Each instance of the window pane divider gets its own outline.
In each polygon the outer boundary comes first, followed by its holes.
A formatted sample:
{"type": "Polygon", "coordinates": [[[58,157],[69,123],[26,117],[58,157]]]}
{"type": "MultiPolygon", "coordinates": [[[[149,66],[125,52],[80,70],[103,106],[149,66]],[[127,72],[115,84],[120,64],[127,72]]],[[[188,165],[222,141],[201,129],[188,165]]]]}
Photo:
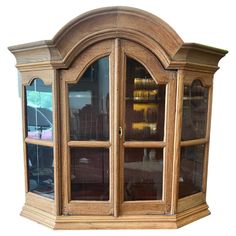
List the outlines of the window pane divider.
{"type": "Polygon", "coordinates": [[[166,146],[166,142],[160,141],[127,141],[123,143],[124,147],[128,148],[132,147],[137,148],[162,148],[166,146]]]}
{"type": "Polygon", "coordinates": [[[51,140],[46,140],[36,139],[32,139],[27,137],[26,139],[25,137],[25,142],[28,144],[43,145],[41,146],[53,147],[53,141],[51,140]]]}
{"type": "Polygon", "coordinates": [[[182,147],[195,145],[204,144],[208,142],[209,140],[206,138],[203,138],[199,139],[191,140],[181,141],[181,145],[182,147]]]}
{"type": "Polygon", "coordinates": [[[90,148],[98,147],[102,147],[109,148],[111,146],[111,142],[107,141],[69,141],[68,144],[69,147],[92,147],[90,148]]]}

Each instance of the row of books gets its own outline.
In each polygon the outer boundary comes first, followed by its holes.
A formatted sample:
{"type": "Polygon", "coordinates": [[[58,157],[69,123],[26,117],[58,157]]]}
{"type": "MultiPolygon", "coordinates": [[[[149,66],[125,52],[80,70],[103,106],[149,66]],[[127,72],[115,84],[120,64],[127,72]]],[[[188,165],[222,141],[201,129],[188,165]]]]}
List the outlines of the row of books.
{"type": "Polygon", "coordinates": [[[153,89],[157,88],[157,83],[151,78],[134,78],[134,85],[135,89],[141,89],[139,88],[146,89],[153,89]]]}
{"type": "Polygon", "coordinates": [[[137,101],[155,101],[157,99],[158,91],[159,90],[155,89],[153,90],[134,90],[133,95],[134,100],[137,101]]]}

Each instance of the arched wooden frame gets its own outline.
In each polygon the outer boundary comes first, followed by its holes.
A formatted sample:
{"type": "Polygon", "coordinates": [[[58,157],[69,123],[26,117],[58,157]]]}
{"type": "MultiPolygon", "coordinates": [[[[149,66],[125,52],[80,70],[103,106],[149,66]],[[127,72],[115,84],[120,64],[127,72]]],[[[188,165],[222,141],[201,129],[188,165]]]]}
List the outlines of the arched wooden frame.
{"type": "MultiPolygon", "coordinates": [[[[95,215],[98,211],[102,214],[112,214],[113,204],[113,195],[111,194],[113,190],[111,188],[113,181],[111,173],[109,178],[110,186],[110,191],[109,201],[104,202],[90,201],[77,201],[75,200],[71,201],[70,192],[70,147],[88,147],[87,141],[71,141],[69,131],[69,120],[68,113],[69,115],[68,84],[76,84],[89,66],[98,59],[109,55],[109,91],[111,91],[113,76],[114,73],[112,68],[114,67],[112,57],[114,57],[114,43],[110,40],[105,40],[90,47],[82,53],[79,56],[74,62],[70,70],[62,70],[60,75],[62,79],[60,87],[61,87],[61,95],[62,113],[61,120],[63,129],[62,130],[62,136],[64,137],[62,141],[63,148],[62,157],[62,163],[64,168],[62,168],[62,178],[63,182],[67,183],[62,190],[64,192],[62,200],[63,210],[64,214],[74,214],[80,212],[80,214],[88,214],[95,215]],[[94,208],[90,208],[90,204],[94,204],[94,208]],[[80,205],[77,203],[80,202],[80,205]]],[[[114,152],[111,144],[113,138],[111,126],[111,120],[110,122],[109,127],[109,132],[110,136],[109,141],[103,142],[90,143],[89,147],[97,147],[98,143],[103,147],[109,147],[109,153],[114,152]]],[[[108,172],[112,173],[111,165],[113,167],[112,161],[110,158],[111,154],[109,155],[110,171],[108,172]]],[[[109,107],[111,107],[113,97],[110,97],[109,107]]],[[[112,117],[111,109],[108,111],[110,112],[109,117],[112,117]]]]}
{"type": "MultiPolygon", "coordinates": [[[[175,83],[174,79],[176,75],[176,71],[165,71],[159,61],[151,52],[140,45],[133,42],[120,39],[122,40],[106,40],[93,45],[83,52],[72,64],[70,70],[61,70],[61,86],[63,94],[61,96],[63,100],[60,104],[63,104],[63,114],[68,114],[68,92],[67,88],[68,84],[72,84],[77,83],[89,65],[99,58],[109,55],[110,75],[110,88],[111,94],[114,94],[114,86],[116,86],[120,97],[123,98],[125,89],[126,56],[133,58],[141,63],[149,72],[157,83],[166,84],[166,101],[164,133],[164,140],[151,144],[147,142],[148,147],[159,147],[164,148],[164,174],[166,180],[172,166],[172,161],[168,160],[170,149],[167,143],[172,142],[173,133],[170,135],[173,129],[167,129],[173,122],[173,118],[172,109],[174,112],[174,103],[175,83]],[[171,91],[173,97],[168,96],[171,91]]],[[[68,166],[65,170],[63,182],[67,182],[63,202],[65,212],[70,212],[69,214],[83,213],[89,214],[88,211],[91,202],[81,201],[79,206],[77,201],[70,201],[70,177],[69,173],[70,159],[69,147],[95,147],[99,144],[104,145],[110,148],[111,155],[113,159],[110,160],[111,167],[110,172],[113,173],[116,166],[123,166],[123,163],[115,163],[114,156],[118,147],[113,143],[118,132],[113,132],[119,128],[114,126],[114,122],[119,123],[117,119],[122,119],[117,117],[117,114],[124,114],[124,100],[122,99],[119,107],[119,111],[110,110],[110,126],[115,128],[110,128],[110,142],[101,142],[91,143],[91,146],[85,141],[69,141],[69,124],[68,115],[64,116],[62,121],[64,125],[63,137],[67,137],[67,141],[64,140],[63,145],[68,145],[68,149],[64,151],[64,166],[68,166]]],[[[170,210],[170,200],[171,196],[168,192],[171,188],[171,178],[167,181],[163,182],[163,200],[156,203],[152,202],[143,204],[143,202],[124,203],[120,206],[116,206],[115,213],[118,216],[118,211],[131,213],[138,212],[149,212],[154,208],[153,212],[166,212],[170,210]],[[162,203],[162,207],[158,206],[162,203]]],[[[111,214],[113,208],[108,208],[109,204],[121,205],[123,196],[123,190],[122,181],[123,171],[121,167],[120,169],[115,171],[115,180],[119,177],[120,181],[116,181],[122,184],[119,186],[120,194],[116,193],[118,186],[112,182],[113,177],[110,177],[111,185],[110,193],[115,191],[114,199],[121,199],[120,202],[113,202],[113,195],[107,203],[99,202],[92,204],[97,204],[94,213],[91,209],[90,214],[96,214],[98,208],[105,214],[111,214]],[[103,207],[104,204],[108,206],[103,207]]],[[[119,100],[117,95],[110,98],[110,107],[117,106],[113,104],[119,100]]],[[[125,142],[123,147],[137,147],[138,143],[130,144],[133,142],[125,142]]]]}
{"type": "Polygon", "coordinates": [[[23,86],[30,85],[35,79],[39,79],[42,80],[45,85],[52,85],[53,83],[53,82],[52,78],[54,77],[54,73],[56,73],[52,70],[50,71],[44,70],[40,70],[42,71],[31,71],[23,72],[21,76],[21,82],[23,86]]]}
{"type": "MultiPolygon", "coordinates": [[[[172,125],[174,122],[173,118],[174,114],[175,95],[171,98],[170,94],[175,94],[176,84],[175,77],[176,79],[176,71],[165,71],[159,60],[146,48],[134,42],[126,40],[121,40],[120,44],[121,50],[120,60],[121,62],[121,73],[122,71],[120,82],[121,80],[120,87],[121,92],[120,94],[121,98],[125,98],[126,84],[126,60],[127,56],[134,59],[139,62],[145,67],[157,84],[166,84],[165,111],[164,134],[163,141],[149,142],[144,141],[140,147],[144,146],[149,147],[163,148],[163,164],[164,162],[163,171],[163,196],[162,200],[156,201],[149,201],[149,203],[143,204],[144,202],[140,201],[128,202],[123,202],[123,186],[120,186],[120,190],[122,194],[120,197],[121,208],[121,212],[132,214],[138,214],[141,212],[145,213],[150,212],[154,214],[158,212],[170,212],[171,198],[170,192],[171,186],[171,179],[166,175],[171,172],[173,162],[171,154],[172,151],[170,147],[172,145],[173,129],[172,125]]],[[[120,104],[120,118],[120,123],[125,122],[125,113],[124,115],[125,108],[125,104],[124,100],[120,104]]],[[[139,142],[129,142],[124,142],[124,147],[138,147],[139,142]]],[[[124,154],[121,153],[121,159],[120,166],[123,167],[123,162],[124,154]]],[[[122,169],[120,169],[121,175],[122,179],[123,174],[122,169]]],[[[120,180],[121,185],[123,183],[123,179],[120,180]]],[[[121,126],[124,127],[125,123],[121,126]]],[[[122,142],[120,145],[122,146],[122,142]]]]}
{"type": "MultiPolygon", "coordinates": [[[[205,141],[206,145],[205,152],[206,157],[209,147],[209,142],[213,76],[217,69],[219,60],[225,55],[227,51],[193,43],[185,43],[171,27],[159,18],[149,13],[137,9],[126,7],[109,7],[88,12],[76,18],[63,27],[52,40],[43,41],[10,47],[10,51],[15,55],[17,62],[17,67],[21,74],[22,87],[31,83],[34,78],[42,78],[45,84],[52,84],[53,98],[53,113],[54,135],[53,140],[54,154],[55,200],[53,201],[28,193],[26,197],[26,203],[22,213],[25,216],[54,228],[93,228],[116,227],[143,228],[178,227],[209,214],[208,207],[205,201],[207,166],[207,158],[205,158],[204,171],[203,193],[183,199],[178,200],[178,175],[180,150],[181,146],[187,146],[189,141],[181,141],[183,87],[191,84],[193,80],[200,79],[203,85],[209,88],[208,108],[206,138],[202,140],[192,140],[196,143],[205,141]],[[66,164],[62,158],[68,154],[62,147],[67,145],[64,137],[68,137],[68,131],[59,128],[63,125],[68,126],[63,115],[67,112],[66,104],[67,91],[66,87],[68,83],[76,83],[89,64],[105,55],[109,55],[111,61],[119,61],[120,63],[110,65],[110,75],[114,75],[114,82],[110,85],[116,95],[110,99],[110,105],[115,104],[114,111],[111,115],[114,122],[118,122],[118,95],[123,92],[115,90],[119,88],[124,91],[119,82],[125,75],[119,75],[118,71],[124,71],[125,55],[132,57],[146,67],[156,82],[166,84],[166,95],[175,94],[176,96],[166,96],[166,105],[165,136],[163,141],[157,144],[164,148],[171,163],[164,167],[166,172],[172,173],[172,178],[165,187],[169,195],[164,197],[166,205],[164,211],[172,215],[162,215],[135,217],[123,216],[116,220],[121,211],[133,214],[130,205],[119,210],[119,181],[115,176],[113,180],[114,186],[113,204],[115,209],[114,218],[106,217],[106,224],[103,218],[89,216],[85,217],[75,216],[71,217],[61,215],[67,211],[63,207],[67,199],[61,191],[61,183],[64,179],[66,164]],[[94,54],[91,50],[93,45],[101,45],[105,47],[100,53],[98,49],[94,54]],[[134,44],[139,45],[142,52],[137,58],[137,51],[131,49],[134,44]],[[142,55],[151,51],[151,56],[147,59],[142,55]],[[149,66],[149,60],[155,62],[157,67],[149,66]],[[70,74],[75,75],[77,70],[81,72],[72,78],[70,74]],[[79,64],[76,60],[78,57],[82,59],[79,64]],[[82,61],[90,56],[90,60],[82,61]],[[126,49],[120,53],[120,48],[126,49]],[[91,55],[86,55],[89,51],[91,55]],[[167,141],[171,145],[166,145],[167,141]]],[[[115,125],[111,139],[114,148],[118,143],[118,127],[115,125]]],[[[114,159],[114,170],[118,168],[118,160],[114,159]]],[[[76,146],[75,141],[70,141],[68,146],[76,146]]],[[[115,147],[111,152],[115,155],[118,151],[115,147]]],[[[23,88],[23,111],[25,101],[23,88]]],[[[25,118],[23,113],[23,127],[25,118]]]]}

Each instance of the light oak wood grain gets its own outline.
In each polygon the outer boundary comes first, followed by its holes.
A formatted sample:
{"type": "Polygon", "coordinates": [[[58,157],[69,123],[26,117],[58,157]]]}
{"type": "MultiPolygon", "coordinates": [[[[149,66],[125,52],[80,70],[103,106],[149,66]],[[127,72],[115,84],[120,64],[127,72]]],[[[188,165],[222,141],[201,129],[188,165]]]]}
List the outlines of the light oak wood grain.
{"type": "Polygon", "coordinates": [[[26,205],[24,207],[21,213],[22,216],[26,217],[35,221],[39,223],[54,229],[69,230],[73,230],[77,229],[81,230],[88,229],[168,229],[175,229],[183,226],[197,220],[210,214],[207,204],[202,204],[182,212],[175,215],[145,215],[147,216],[140,215],[129,215],[117,217],[111,216],[68,216],[62,215],[56,217],[46,212],[36,208],[26,205]]]}
{"type": "Polygon", "coordinates": [[[166,23],[156,16],[138,9],[126,7],[108,7],[94,10],[77,17],[62,28],[53,39],[9,47],[10,51],[15,55],[22,85],[22,116],[26,201],[21,214],[28,218],[55,229],[116,229],[177,228],[210,214],[206,200],[207,175],[213,86],[213,77],[218,68],[218,62],[228,51],[194,43],[184,43],[175,31],[166,23]],[[76,84],[88,67],[98,59],[105,56],[109,56],[109,92],[110,96],[109,105],[109,141],[76,141],[70,139],[69,118],[68,84],[76,84]],[[120,127],[124,132],[126,127],[125,108],[126,74],[126,57],[131,57],[141,63],[157,83],[166,85],[164,135],[163,141],[126,141],[124,135],[119,135],[120,127]],[[109,201],[77,201],[71,200],[70,147],[97,148],[109,148],[109,201]],[[163,180],[162,199],[150,201],[124,201],[124,154],[126,148],[163,148],[163,180]],[[40,78],[47,85],[52,85],[53,101],[53,141],[38,140],[26,138],[26,104],[25,87],[33,82],[35,78],[40,78]],[[190,86],[194,80],[200,80],[203,86],[209,88],[206,136],[200,139],[181,141],[184,85],[190,86]],[[54,153],[54,170],[55,190],[54,201],[29,192],[28,179],[28,160],[26,148],[27,144],[40,145],[53,147],[54,153]],[[180,151],[182,146],[205,144],[202,192],[184,198],[178,199],[180,159],[180,151]]]}

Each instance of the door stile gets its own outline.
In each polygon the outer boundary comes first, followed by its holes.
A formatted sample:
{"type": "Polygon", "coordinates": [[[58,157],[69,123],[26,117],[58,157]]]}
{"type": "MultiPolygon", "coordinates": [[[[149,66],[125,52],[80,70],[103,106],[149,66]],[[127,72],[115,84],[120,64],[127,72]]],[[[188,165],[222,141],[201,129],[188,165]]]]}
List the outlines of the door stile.
{"type": "Polygon", "coordinates": [[[119,195],[119,199],[120,211],[122,208],[122,204],[124,201],[124,149],[123,145],[124,141],[125,121],[125,96],[126,68],[126,60],[125,51],[123,45],[123,41],[121,41],[120,46],[121,44],[120,55],[120,67],[119,94],[119,143],[119,174],[120,172],[119,179],[119,189],[120,187],[119,195]]]}
{"type": "Polygon", "coordinates": [[[68,111],[67,110],[67,89],[65,81],[63,81],[63,72],[61,72],[60,77],[60,84],[61,94],[60,98],[61,110],[61,137],[64,137],[62,138],[61,139],[61,151],[62,159],[61,157],[62,173],[62,184],[63,182],[62,191],[62,200],[61,198],[62,204],[62,214],[63,214],[67,215],[69,212],[68,208],[69,198],[69,183],[68,178],[69,166],[68,159],[69,161],[68,153],[68,149],[67,145],[68,139],[68,123],[66,117],[68,111]]]}
{"type": "Polygon", "coordinates": [[[170,80],[168,84],[167,83],[166,93],[166,97],[167,105],[166,103],[165,122],[165,130],[166,130],[164,139],[166,143],[166,145],[164,149],[164,162],[163,175],[164,179],[163,184],[163,200],[165,201],[166,205],[166,210],[165,210],[167,214],[170,213],[171,209],[172,187],[172,180],[169,173],[171,173],[173,169],[173,157],[174,135],[174,121],[175,113],[176,95],[175,97],[176,89],[176,72],[170,72],[170,80]]]}
{"type": "Polygon", "coordinates": [[[114,53],[112,59],[112,63],[111,68],[114,68],[113,75],[114,76],[112,80],[111,81],[111,94],[114,94],[114,96],[111,96],[111,102],[110,106],[112,110],[113,115],[112,117],[113,123],[113,127],[111,124],[111,140],[113,152],[112,151],[111,155],[113,162],[113,172],[111,172],[113,176],[113,190],[114,198],[113,196],[114,206],[114,216],[117,217],[119,216],[120,198],[119,191],[120,193],[119,179],[120,173],[119,169],[120,167],[119,162],[120,158],[119,143],[119,111],[120,113],[119,104],[119,92],[120,70],[121,72],[120,65],[121,61],[120,52],[120,39],[116,38],[113,45],[114,49],[113,48],[114,53]]]}

